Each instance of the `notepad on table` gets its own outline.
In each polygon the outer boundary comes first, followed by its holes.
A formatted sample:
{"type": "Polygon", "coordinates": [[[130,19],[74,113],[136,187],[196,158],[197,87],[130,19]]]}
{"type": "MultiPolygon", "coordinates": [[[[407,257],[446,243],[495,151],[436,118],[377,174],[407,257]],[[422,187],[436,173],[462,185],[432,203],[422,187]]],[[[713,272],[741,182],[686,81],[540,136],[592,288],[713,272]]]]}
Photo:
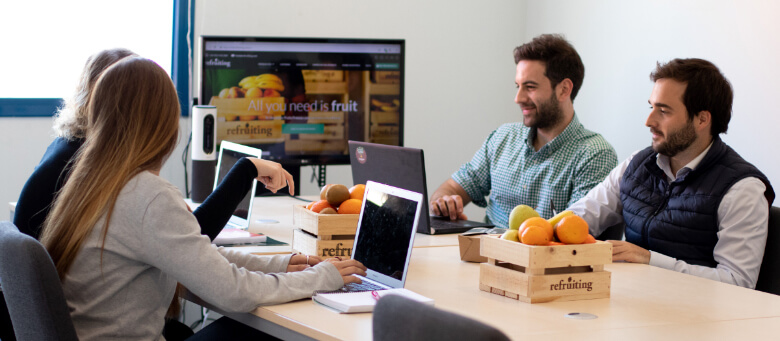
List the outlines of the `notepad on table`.
{"type": "Polygon", "coordinates": [[[219,245],[250,244],[248,243],[260,243],[265,242],[267,238],[265,235],[258,233],[253,233],[245,230],[233,228],[224,228],[217,236],[213,241],[214,244],[219,245]]]}
{"type": "Polygon", "coordinates": [[[390,289],[374,291],[350,292],[340,292],[316,293],[312,298],[315,302],[342,313],[349,313],[372,312],[378,299],[387,295],[398,295],[424,303],[434,305],[434,300],[403,288],[390,289]]]}

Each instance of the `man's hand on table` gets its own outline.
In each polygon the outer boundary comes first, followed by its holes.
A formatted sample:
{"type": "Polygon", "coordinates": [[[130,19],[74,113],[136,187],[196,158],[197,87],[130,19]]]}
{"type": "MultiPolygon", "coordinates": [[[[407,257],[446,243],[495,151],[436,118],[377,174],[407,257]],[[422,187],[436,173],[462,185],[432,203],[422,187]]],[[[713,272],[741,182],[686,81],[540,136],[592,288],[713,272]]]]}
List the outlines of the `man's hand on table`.
{"type": "Polygon", "coordinates": [[[622,261],[633,263],[649,264],[651,255],[650,251],[628,242],[616,240],[609,240],[607,241],[613,244],[613,262],[622,261]]]}

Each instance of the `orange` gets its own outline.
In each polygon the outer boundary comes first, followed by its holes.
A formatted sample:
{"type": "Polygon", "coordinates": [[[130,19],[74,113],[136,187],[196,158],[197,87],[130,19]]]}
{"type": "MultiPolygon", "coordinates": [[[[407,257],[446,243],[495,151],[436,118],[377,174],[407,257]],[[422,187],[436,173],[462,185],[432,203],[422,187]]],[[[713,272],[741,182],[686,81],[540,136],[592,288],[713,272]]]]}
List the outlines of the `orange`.
{"type": "Polygon", "coordinates": [[[567,216],[560,221],[556,226],[555,230],[558,238],[561,242],[568,244],[581,244],[586,241],[586,239],[589,233],[589,228],[587,222],[582,218],[578,216],[567,216]]]}
{"type": "Polygon", "coordinates": [[[540,217],[532,217],[527,219],[519,226],[518,231],[518,235],[522,236],[525,228],[532,226],[536,226],[542,228],[546,232],[548,236],[548,240],[553,240],[553,228],[551,224],[545,219],[540,217]]]}
{"type": "Polygon", "coordinates": [[[566,244],[559,242],[553,241],[549,241],[551,242],[548,242],[547,246],[551,246],[566,245],[566,244]]]}
{"type": "Polygon", "coordinates": [[[311,202],[308,204],[307,204],[305,208],[309,210],[311,210],[311,208],[314,204],[315,202],[313,201],[311,202]]]}
{"type": "Polygon", "coordinates": [[[520,240],[522,243],[530,245],[547,245],[550,241],[547,231],[543,227],[537,226],[528,226],[523,231],[520,240]]]}
{"type": "Polygon", "coordinates": [[[588,234],[583,244],[591,244],[596,243],[596,239],[590,234],[588,234]]]}
{"type": "Polygon", "coordinates": [[[318,213],[323,209],[328,207],[332,208],[332,207],[328,202],[327,200],[320,200],[315,202],[314,202],[312,206],[311,205],[311,210],[316,213],[318,213]]]}
{"type": "Polygon", "coordinates": [[[338,214],[359,214],[361,210],[362,204],[362,200],[352,199],[347,199],[339,205],[338,210],[338,214]]]}
{"type": "Polygon", "coordinates": [[[362,201],[364,196],[365,189],[365,185],[363,184],[358,184],[356,185],[355,185],[349,189],[350,197],[352,199],[357,199],[362,201]]]}

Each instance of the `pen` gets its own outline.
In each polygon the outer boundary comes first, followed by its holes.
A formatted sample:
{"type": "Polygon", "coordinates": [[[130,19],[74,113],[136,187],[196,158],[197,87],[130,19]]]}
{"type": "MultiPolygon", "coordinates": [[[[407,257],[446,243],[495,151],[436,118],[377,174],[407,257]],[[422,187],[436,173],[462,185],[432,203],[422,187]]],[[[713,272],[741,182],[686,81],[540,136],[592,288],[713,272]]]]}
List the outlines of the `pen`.
{"type": "Polygon", "coordinates": [[[377,291],[371,291],[371,294],[373,298],[377,301],[381,298],[381,297],[377,291]]]}

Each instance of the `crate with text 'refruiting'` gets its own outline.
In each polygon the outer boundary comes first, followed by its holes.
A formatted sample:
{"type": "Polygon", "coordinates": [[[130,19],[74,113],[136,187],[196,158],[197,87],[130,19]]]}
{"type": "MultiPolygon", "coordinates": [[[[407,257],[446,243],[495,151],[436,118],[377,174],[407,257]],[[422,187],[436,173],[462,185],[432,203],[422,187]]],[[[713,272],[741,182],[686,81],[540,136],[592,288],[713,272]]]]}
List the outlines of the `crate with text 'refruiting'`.
{"type": "Polygon", "coordinates": [[[591,244],[579,244],[548,246],[533,246],[502,239],[496,236],[481,236],[480,254],[489,260],[485,263],[480,264],[480,275],[479,286],[481,290],[530,303],[606,298],[610,297],[611,273],[604,270],[604,265],[612,262],[612,244],[601,241],[591,244]]]}
{"type": "Polygon", "coordinates": [[[294,205],[293,210],[293,223],[295,227],[293,235],[292,249],[297,252],[318,257],[323,259],[337,257],[348,259],[352,257],[352,250],[359,217],[359,214],[321,214],[313,212],[300,205],[294,205]]]}

